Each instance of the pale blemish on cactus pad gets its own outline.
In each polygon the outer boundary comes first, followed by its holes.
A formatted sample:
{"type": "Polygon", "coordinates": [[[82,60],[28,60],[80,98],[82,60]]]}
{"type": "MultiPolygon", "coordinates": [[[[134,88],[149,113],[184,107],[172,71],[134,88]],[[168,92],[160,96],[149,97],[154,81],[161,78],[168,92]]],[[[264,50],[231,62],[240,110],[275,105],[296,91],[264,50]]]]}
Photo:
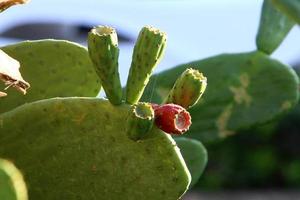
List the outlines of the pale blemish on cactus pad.
{"type": "Polygon", "coordinates": [[[232,113],[233,105],[231,104],[227,106],[226,106],[222,113],[221,113],[217,119],[216,124],[217,127],[219,131],[219,136],[223,138],[228,136],[234,134],[234,132],[230,130],[228,130],[227,125],[232,113]]]}
{"type": "Polygon", "coordinates": [[[230,86],[229,88],[232,93],[233,93],[235,102],[238,104],[246,103],[244,104],[249,107],[252,101],[252,97],[248,94],[247,89],[250,83],[250,80],[248,75],[246,74],[241,74],[239,78],[240,82],[240,86],[236,87],[237,86],[230,86]]]}

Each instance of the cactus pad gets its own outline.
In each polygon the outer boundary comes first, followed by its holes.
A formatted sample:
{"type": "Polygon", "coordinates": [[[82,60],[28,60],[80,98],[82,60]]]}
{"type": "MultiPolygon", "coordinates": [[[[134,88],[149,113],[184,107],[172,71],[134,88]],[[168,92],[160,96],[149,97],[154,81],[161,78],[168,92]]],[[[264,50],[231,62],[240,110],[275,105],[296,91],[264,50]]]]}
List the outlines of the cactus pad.
{"type": "Polygon", "coordinates": [[[197,183],[205,168],[207,164],[208,157],[207,152],[205,148],[202,143],[196,140],[183,137],[179,138],[175,138],[175,140],[185,161],[190,172],[192,177],[192,182],[191,180],[190,188],[197,183]]]}
{"type": "Polygon", "coordinates": [[[193,120],[193,124],[186,136],[196,138],[205,141],[234,134],[236,130],[265,122],[287,111],[297,103],[299,95],[298,87],[299,81],[297,76],[293,69],[275,60],[260,52],[250,52],[252,53],[230,54],[225,54],[182,65],[153,76],[143,97],[143,101],[147,101],[152,96],[152,100],[156,103],[162,102],[179,75],[190,66],[204,73],[210,83],[201,101],[189,110],[193,120]],[[156,89],[152,95],[152,90],[154,82],[156,89]]]}
{"type": "Polygon", "coordinates": [[[272,3],[282,11],[288,16],[299,24],[300,24],[300,0],[272,0],[272,3]]]}
{"type": "Polygon", "coordinates": [[[276,7],[272,4],[271,0],[265,0],[263,4],[261,17],[260,21],[259,30],[256,39],[256,44],[258,49],[268,54],[271,54],[281,43],[292,28],[295,24],[296,23],[283,13],[276,7]]]}
{"type": "Polygon", "coordinates": [[[90,60],[87,49],[74,43],[66,41],[54,40],[42,40],[38,41],[27,41],[0,48],[10,56],[20,62],[21,66],[20,70],[23,77],[26,81],[30,83],[31,87],[25,96],[10,88],[9,95],[6,97],[1,99],[0,109],[0,113],[5,112],[18,106],[32,101],[54,97],[83,96],[96,96],[100,89],[101,85],[93,66],[90,60]]]}
{"type": "Polygon", "coordinates": [[[16,167],[10,162],[6,160],[0,159],[0,199],[3,200],[26,200],[28,199],[26,186],[22,175],[16,167]]]}
{"type": "Polygon", "coordinates": [[[177,146],[172,138],[155,127],[151,131],[146,139],[135,141],[129,138],[124,130],[126,129],[126,118],[131,110],[131,106],[126,104],[118,106],[113,106],[106,100],[94,98],[57,98],[39,101],[21,106],[9,112],[3,113],[0,117],[1,124],[0,129],[0,156],[9,159],[13,159],[22,170],[27,182],[31,200],[76,199],[108,199],[112,200],[127,199],[133,200],[150,199],[176,200],[180,198],[187,189],[190,181],[190,175],[177,146]]]}

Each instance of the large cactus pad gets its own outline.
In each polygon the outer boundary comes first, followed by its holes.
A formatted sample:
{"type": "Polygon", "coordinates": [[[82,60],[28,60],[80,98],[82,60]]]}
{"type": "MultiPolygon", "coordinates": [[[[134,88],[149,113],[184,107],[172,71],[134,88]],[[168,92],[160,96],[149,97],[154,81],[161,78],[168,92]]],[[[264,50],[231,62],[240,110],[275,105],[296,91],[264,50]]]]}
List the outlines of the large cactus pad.
{"type": "Polygon", "coordinates": [[[20,70],[22,75],[26,81],[30,83],[31,87],[28,91],[26,97],[10,88],[9,95],[6,97],[1,99],[0,109],[0,113],[8,111],[22,104],[48,98],[57,97],[82,96],[96,96],[100,89],[101,85],[90,59],[86,48],[75,43],[58,40],[41,40],[37,41],[27,41],[0,48],[13,58],[19,61],[21,65],[20,70]]]}
{"type": "Polygon", "coordinates": [[[75,199],[104,200],[108,199],[113,200],[128,199],[132,200],[153,199],[176,200],[187,190],[190,180],[190,175],[175,143],[172,138],[154,127],[147,138],[136,141],[129,139],[125,131],[126,127],[126,119],[130,110],[130,105],[113,106],[106,100],[91,98],[77,98],[59,98],[39,101],[19,107],[10,112],[0,115],[0,156],[6,158],[15,160],[16,164],[22,169],[28,185],[31,200],[75,199]]]}

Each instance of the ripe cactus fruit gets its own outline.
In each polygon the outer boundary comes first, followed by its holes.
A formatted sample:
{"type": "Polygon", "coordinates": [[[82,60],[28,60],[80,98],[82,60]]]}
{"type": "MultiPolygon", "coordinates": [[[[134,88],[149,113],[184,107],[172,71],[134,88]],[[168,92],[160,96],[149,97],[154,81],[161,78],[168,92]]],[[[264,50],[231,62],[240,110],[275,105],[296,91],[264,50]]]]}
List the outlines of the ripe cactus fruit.
{"type": "Polygon", "coordinates": [[[18,169],[10,162],[6,160],[0,159],[0,199],[3,200],[27,200],[28,198],[26,186],[22,175],[18,169]]]}
{"type": "Polygon", "coordinates": [[[177,104],[187,109],[191,107],[196,104],[201,97],[205,90],[207,85],[207,78],[203,76],[204,75],[197,70],[189,68],[185,70],[177,80],[174,85],[167,98],[166,103],[172,103],[177,104]]]}
{"type": "Polygon", "coordinates": [[[7,46],[1,48],[4,52],[14,59],[18,60],[21,66],[20,71],[22,75],[31,86],[30,92],[24,96],[18,92],[13,90],[9,91],[9,95],[5,98],[1,98],[0,109],[0,113],[8,111],[20,105],[38,100],[56,97],[83,96],[90,96],[94,97],[98,94],[101,87],[100,80],[95,72],[94,68],[86,48],[78,44],[72,42],[61,40],[52,40],[47,40],[27,41],[7,46]]]}
{"type": "Polygon", "coordinates": [[[154,122],[154,111],[150,103],[138,103],[134,105],[133,105],[129,113],[129,116],[127,122],[127,133],[130,138],[134,140],[138,140],[146,137],[150,131],[154,122]]]}
{"type": "Polygon", "coordinates": [[[172,200],[179,199],[187,189],[191,178],[180,152],[172,138],[154,126],[149,133],[146,139],[135,141],[129,138],[125,132],[127,124],[126,119],[131,109],[131,105],[123,104],[115,106],[105,99],[72,97],[74,98],[61,98],[49,99],[26,104],[6,113],[0,115],[1,124],[0,129],[0,153],[1,157],[13,159],[16,165],[23,171],[29,190],[29,195],[32,200],[41,200],[66,199],[70,200],[81,199],[108,199],[112,200],[129,199],[133,200],[148,199],[157,199],[172,200]]]}
{"type": "Polygon", "coordinates": [[[122,90],[119,76],[118,67],[118,60],[119,52],[117,35],[115,29],[107,26],[97,26],[90,31],[88,35],[88,44],[89,54],[97,73],[101,80],[103,87],[108,98],[112,104],[116,105],[121,104],[122,100],[122,90]]]}
{"type": "Polygon", "coordinates": [[[155,115],[155,122],[158,127],[159,128],[167,133],[179,135],[185,133],[189,128],[191,124],[191,117],[189,113],[182,107],[178,105],[174,104],[165,104],[158,106],[154,104],[153,109],[154,107],[155,115]]]}
{"type": "Polygon", "coordinates": [[[126,93],[126,102],[130,104],[134,104],[138,102],[143,93],[144,89],[148,82],[153,70],[157,65],[160,61],[163,55],[165,49],[166,43],[166,34],[158,29],[148,26],[144,26],[140,32],[133,51],[132,61],[127,82],[126,93]]]}
{"type": "MultiPolygon", "coordinates": [[[[26,90],[30,87],[29,83],[26,82],[22,77],[19,71],[20,65],[20,63],[16,60],[7,55],[5,52],[0,49],[0,80],[1,80],[8,86],[4,89],[7,89],[12,86],[13,87],[20,91],[21,93],[26,94],[26,90]]],[[[2,96],[6,96],[6,93],[2,92],[0,92],[0,97],[2,96]]]]}

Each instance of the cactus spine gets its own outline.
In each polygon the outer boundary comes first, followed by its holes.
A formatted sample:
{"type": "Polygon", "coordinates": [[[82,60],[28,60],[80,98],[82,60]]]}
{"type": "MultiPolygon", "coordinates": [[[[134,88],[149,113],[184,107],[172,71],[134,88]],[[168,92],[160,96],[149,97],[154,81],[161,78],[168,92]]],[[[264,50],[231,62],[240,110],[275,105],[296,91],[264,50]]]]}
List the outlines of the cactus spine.
{"type": "Polygon", "coordinates": [[[154,122],[154,111],[150,103],[141,103],[141,102],[132,106],[129,115],[127,122],[128,126],[127,131],[128,137],[134,140],[138,140],[144,138],[151,129],[154,122]]]}
{"type": "Polygon", "coordinates": [[[121,104],[122,100],[122,90],[119,76],[118,67],[118,60],[119,52],[117,35],[115,29],[107,26],[97,26],[90,31],[88,35],[88,48],[90,56],[95,68],[97,73],[101,80],[103,87],[108,98],[112,104],[116,105],[121,104]]]}
{"type": "Polygon", "coordinates": [[[203,76],[204,75],[197,70],[189,68],[185,70],[179,78],[178,78],[170,92],[166,100],[166,103],[174,103],[180,105],[185,108],[187,109],[191,107],[196,104],[201,97],[205,90],[207,85],[207,78],[203,76]]]}
{"type": "Polygon", "coordinates": [[[166,34],[163,32],[155,28],[148,26],[144,26],[140,32],[136,43],[133,52],[132,61],[127,82],[126,93],[126,102],[130,104],[134,104],[138,102],[141,97],[146,86],[148,82],[153,70],[157,65],[160,61],[163,55],[165,49],[166,43],[166,34]]]}

